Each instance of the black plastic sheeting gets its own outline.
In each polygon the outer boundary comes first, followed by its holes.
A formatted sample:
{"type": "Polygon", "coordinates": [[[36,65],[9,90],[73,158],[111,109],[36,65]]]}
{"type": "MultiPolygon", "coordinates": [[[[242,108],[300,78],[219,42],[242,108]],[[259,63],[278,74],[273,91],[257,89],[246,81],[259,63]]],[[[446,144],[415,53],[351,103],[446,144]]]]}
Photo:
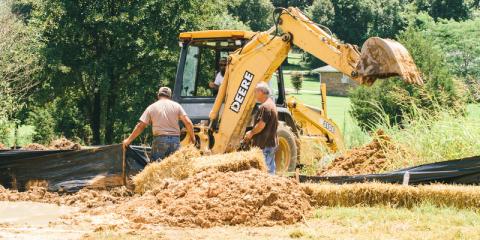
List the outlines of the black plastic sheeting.
{"type": "Polygon", "coordinates": [[[301,175],[299,176],[300,182],[330,182],[339,184],[348,183],[359,183],[372,181],[402,184],[407,170],[409,174],[409,179],[408,184],[412,185],[436,183],[455,184],[476,185],[480,184],[480,156],[466,158],[446,161],[416,166],[395,171],[381,174],[356,175],[352,176],[309,176],[301,175]]]}
{"type": "MultiPolygon", "coordinates": [[[[100,176],[105,177],[121,176],[123,172],[123,158],[122,145],[118,144],[90,148],[76,151],[68,150],[49,150],[43,151],[13,150],[0,152],[0,185],[9,188],[15,188],[21,191],[25,190],[25,186],[29,180],[47,180],[49,191],[58,191],[60,190],[70,192],[77,191],[82,188],[89,185],[93,179],[100,176]]],[[[126,171],[127,175],[132,175],[137,173],[143,169],[149,161],[148,156],[150,149],[139,147],[128,147],[126,153],[126,171]]]]}
{"type": "MultiPolygon", "coordinates": [[[[66,150],[31,151],[23,150],[0,151],[0,185],[9,188],[15,188],[21,191],[25,189],[27,182],[31,180],[46,180],[50,191],[62,191],[73,192],[90,185],[95,178],[106,177],[123,176],[123,158],[122,145],[118,144],[90,148],[76,151],[66,150]]],[[[436,183],[461,184],[480,184],[480,156],[467,158],[422,165],[387,173],[350,176],[310,176],[300,175],[300,182],[312,182],[353,183],[372,181],[391,183],[402,183],[406,172],[409,171],[409,185],[436,183]]],[[[125,172],[128,177],[141,171],[149,162],[150,148],[133,146],[127,148],[125,156],[126,163],[125,172]]]]}

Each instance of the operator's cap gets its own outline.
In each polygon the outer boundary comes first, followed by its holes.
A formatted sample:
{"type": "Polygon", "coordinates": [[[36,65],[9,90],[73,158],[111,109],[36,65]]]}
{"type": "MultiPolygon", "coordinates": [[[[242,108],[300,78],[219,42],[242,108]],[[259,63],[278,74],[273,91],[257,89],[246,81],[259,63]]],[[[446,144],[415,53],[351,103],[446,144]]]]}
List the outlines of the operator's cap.
{"type": "Polygon", "coordinates": [[[168,87],[160,87],[157,94],[159,96],[165,96],[171,98],[172,92],[170,88],[168,87]]]}

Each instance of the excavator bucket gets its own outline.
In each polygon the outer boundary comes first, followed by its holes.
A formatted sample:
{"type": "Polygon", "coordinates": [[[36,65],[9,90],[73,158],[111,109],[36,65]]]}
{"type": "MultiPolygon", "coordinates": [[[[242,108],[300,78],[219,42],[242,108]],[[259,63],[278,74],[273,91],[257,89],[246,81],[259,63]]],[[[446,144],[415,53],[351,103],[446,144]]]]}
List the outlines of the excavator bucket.
{"type": "Polygon", "coordinates": [[[423,81],[419,72],[411,56],[405,47],[398,42],[390,39],[384,39],[377,37],[373,37],[368,39],[363,45],[361,51],[360,61],[357,67],[358,76],[362,79],[362,83],[369,85],[373,84],[377,78],[385,78],[393,76],[400,76],[405,82],[422,85],[423,81]]]}

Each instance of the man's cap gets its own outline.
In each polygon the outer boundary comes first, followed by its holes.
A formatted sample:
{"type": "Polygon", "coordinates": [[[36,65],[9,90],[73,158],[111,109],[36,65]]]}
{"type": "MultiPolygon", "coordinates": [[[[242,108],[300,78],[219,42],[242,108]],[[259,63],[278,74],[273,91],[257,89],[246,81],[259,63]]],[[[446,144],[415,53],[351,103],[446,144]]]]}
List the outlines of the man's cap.
{"type": "Polygon", "coordinates": [[[171,98],[172,92],[170,88],[168,87],[160,87],[157,94],[159,96],[166,96],[170,98],[171,98]]]}

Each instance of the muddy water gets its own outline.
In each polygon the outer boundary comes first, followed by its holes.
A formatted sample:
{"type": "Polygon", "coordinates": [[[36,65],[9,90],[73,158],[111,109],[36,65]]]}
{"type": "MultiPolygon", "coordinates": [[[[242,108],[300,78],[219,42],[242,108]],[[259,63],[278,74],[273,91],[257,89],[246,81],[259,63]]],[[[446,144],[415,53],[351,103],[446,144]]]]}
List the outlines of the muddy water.
{"type": "Polygon", "coordinates": [[[77,211],[78,209],[74,207],[64,206],[59,206],[54,204],[21,201],[17,202],[12,202],[0,201],[0,239],[79,239],[85,232],[85,231],[62,228],[60,227],[50,226],[50,222],[59,221],[63,215],[70,214],[77,211]]]}

